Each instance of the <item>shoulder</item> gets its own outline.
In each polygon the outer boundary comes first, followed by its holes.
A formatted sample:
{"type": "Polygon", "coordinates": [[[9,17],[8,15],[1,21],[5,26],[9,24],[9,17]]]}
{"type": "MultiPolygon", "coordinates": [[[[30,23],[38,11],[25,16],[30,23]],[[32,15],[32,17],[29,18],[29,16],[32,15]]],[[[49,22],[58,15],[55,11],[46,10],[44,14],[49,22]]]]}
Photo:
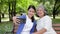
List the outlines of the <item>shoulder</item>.
{"type": "Polygon", "coordinates": [[[46,15],[44,19],[44,22],[49,23],[47,22],[52,23],[52,18],[51,20],[50,16],[46,15]]]}
{"type": "Polygon", "coordinates": [[[19,16],[19,18],[24,19],[26,19],[26,15],[21,15],[23,16],[19,16]]]}
{"type": "Polygon", "coordinates": [[[51,20],[50,16],[47,15],[43,17],[45,18],[43,19],[47,20],[51,20]]]}
{"type": "Polygon", "coordinates": [[[50,18],[50,16],[46,15],[47,16],[43,16],[46,18],[50,18]]]}
{"type": "Polygon", "coordinates": [[[47,16],[44,16],[41,20],[45,22],[52,22],[52,18],[51,20],[50,16],[46,15],[47,16]]]}

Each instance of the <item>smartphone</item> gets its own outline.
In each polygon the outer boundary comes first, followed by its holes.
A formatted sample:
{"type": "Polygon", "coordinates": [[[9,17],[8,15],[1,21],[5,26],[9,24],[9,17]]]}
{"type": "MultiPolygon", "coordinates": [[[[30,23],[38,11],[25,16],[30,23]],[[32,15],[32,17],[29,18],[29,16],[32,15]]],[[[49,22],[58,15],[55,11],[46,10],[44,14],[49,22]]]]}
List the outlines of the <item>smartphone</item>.
{"type": "Polygon", "coordinates": [[[26,23],[26,19],[20,18],[16,18],[20,20],[20,23],[26,23]]]}

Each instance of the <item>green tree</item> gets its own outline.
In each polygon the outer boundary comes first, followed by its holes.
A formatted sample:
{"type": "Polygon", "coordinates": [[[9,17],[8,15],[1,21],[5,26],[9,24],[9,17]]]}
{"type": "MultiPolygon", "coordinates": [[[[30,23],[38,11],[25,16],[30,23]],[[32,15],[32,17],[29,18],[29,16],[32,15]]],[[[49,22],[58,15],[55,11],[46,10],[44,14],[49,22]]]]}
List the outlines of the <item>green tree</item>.
{"type": "Polygon", "coordinates": [[[1,22],[1,14],[2,4],[2,0],[0,0],[0,24],[1,22]]]}
{"type": "Polygon", "coordinates": [[[60,6],[60,0],[55,0],[55,2],[53,10],[53,17],[55,20],[55,16],[59,11],[58,10],[60,6]]]}

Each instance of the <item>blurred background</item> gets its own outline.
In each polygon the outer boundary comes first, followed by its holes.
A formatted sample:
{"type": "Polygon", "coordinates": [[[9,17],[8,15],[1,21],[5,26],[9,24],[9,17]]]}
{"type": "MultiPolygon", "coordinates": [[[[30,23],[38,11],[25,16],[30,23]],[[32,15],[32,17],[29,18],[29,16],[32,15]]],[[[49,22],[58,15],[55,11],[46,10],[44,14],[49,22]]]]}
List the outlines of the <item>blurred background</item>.
{"type": "MultiPolygon", "coordinates": [[[[12,17],[17,15],[18,16],[19,16],[23,13],[27,13],[27,9],[29,5],[33,5],[37,8],[38,5],[43,4],[45,7],[48,13],[48,14],[52,19],[53,24],[60,24],[60,0],[0,0],[0,34],[5,34],[3,33],[12,31],[13,27],[12,17]]],[[[38,18],[36,17],[35,17],[36,19],[38,18]]]]}

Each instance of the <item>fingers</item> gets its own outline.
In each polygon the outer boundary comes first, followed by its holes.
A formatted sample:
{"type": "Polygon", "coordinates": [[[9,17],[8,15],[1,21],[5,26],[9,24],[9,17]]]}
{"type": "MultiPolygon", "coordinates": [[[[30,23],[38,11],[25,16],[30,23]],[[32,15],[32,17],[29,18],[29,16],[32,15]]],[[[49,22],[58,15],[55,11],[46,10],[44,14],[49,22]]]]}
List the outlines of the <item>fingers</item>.
{"type": "Polygon", "coordinates": [[[16,16],[14,16],[13,19],[13,23],[18,24],[20,23],[20,20],[16,18],[18,17],[16,16]]]}
{"type": "Polygon", "coordinates": [[[20,22],[20,20],[18,18],[16,22],[19,24],[20,22]]]}

